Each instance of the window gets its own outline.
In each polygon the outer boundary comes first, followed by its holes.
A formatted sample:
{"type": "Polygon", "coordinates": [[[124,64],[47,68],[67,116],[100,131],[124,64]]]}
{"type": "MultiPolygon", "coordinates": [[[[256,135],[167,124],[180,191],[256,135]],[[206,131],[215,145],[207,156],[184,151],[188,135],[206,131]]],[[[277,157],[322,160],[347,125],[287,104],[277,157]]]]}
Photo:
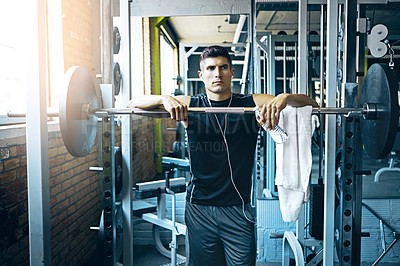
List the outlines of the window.
{"type": "Polygon", "coordinates": [[[24,33],[24,21],[23,12],[20,11],[21,7],[21,3],[18,1],[2,1],[0,4],[0,23],[1,27],[0,42],[0,121],[0,125],[10,123],[19,123],[24,122],[25,118],[19,118],[13,119],[7,117],[7,111],[20,112],[25,112],[26,108],[26,98],[24,70],[24,52],[26,43],[24,33]]]}
{"type": "Polygon", "coordinates": [[[176,86],[176,77],[174,74],[174,64],[175,66],[174,57],[174,50],[170,43],[166,41],[166,39],[162,33],[160,36],[160,40],[161,74],[161,95],[174,95],[176,86]]]}
{"type": "Polygon", "coordinates": [[[133,16],[131,19],[131,64],[132,82],[131,87],[132,85],[132,98],[135,98],[144,95],[144,71],[143,48],[143,24],[142,17],[133,16]]]}
{"type": "MultiPolygon", "coordinates": [[[[32,42],[27,37],[25,24],[26,26],[27,21],[24,10],[21,10],[21,4],[17,1],[2,1],[0,4],[0,22],[2,26],[0,38],[0,125],[24,123],[25,117],[8,117],[6,113],[26,113],[26,107],[27,101],[26,97],[29,86],[29,80],[25,77],[26,69],[26,50],[32,42]]],[[[59,90],[63,85],[64,69],[62,35],[62,24],[61,1],[47,1],[47,27],[48,47],[48,72],[49,76],[48,87],[52,89],[47,91],[48,101],[48,105],[55,108],[49,111],[57,111],[59,90]]]]}

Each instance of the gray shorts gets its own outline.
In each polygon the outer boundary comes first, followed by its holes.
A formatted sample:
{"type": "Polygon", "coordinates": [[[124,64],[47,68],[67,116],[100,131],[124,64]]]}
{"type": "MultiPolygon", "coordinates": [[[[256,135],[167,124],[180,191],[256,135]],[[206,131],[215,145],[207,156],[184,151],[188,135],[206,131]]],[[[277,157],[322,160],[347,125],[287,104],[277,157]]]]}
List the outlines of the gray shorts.
{"type": "Polygon", "coordinates": [[[200,266],[213,265],[217,266],[230,265],[255,265],[256,260],[255,237],[255,230],[254,217],[250,204],[245,205],[246,218],[244,215],[242,205],[232,206],[212,206],[200,205],[186,202],[185,219],[187,230],[186,236],[188,248],[187,249],[187,255],[188,265],[193,266],[200,266]]]}

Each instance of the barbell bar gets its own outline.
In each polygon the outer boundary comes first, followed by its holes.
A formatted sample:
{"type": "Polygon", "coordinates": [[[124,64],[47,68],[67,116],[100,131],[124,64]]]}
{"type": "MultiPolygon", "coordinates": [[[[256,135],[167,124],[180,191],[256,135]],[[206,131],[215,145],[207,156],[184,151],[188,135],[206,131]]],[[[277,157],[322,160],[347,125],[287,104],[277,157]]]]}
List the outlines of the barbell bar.
{"type": "MultiPolygon", "coordinates": [[[[94,115],[100,117],[115,115],[139,115],[157,118],[170,117],[169,113],[163,109],[157,109],[147,110],[139,108],[116,108],[94,109],[89,105],[82,104],[82,118],[89,117],[94,115]]],[[[365,104],[367,105],[363,108],[338,108],[334,107],[316,108],[312,108],[312,114],[342,114],[350,116],[359,114],[364,116],[369,117],[378,112],[379,112],[378,108],[374,105],[365,104]]],[[[188,113],[197,114],[205,113],[210,114],[254,114],[254,107],[188,107],[188,113]]],[[[7,112],[8,117],[25,117],[26,113],[7,112]]],[[[47,117],[59,117],[59,112],[47,112],[47,117]]]]}
{"type": "MultiPolygon", "coordinates": [[[[59,113],[61,132],[64,143],[68,151],[74,156],[79,157],[88,155],[93,147],[96,135],[98,117],[102,118],[117,115],[139,115],[157,118],[170,117],[169,113],[163,109],[146,110],[138,108],[98,108],[96,91],[91,76],[86,68],[76,66],[70,68],[65,75],[64,91],[60,96],[59,113]]],[[[367,152],[371,158],[384,158],[391,152],[398,128],[399,109],[397,91],[391,69],[385,64],[374,64],[369,69],[364,81],[362,98],[363,108],[338,108],[334,107],[318,108],[313,108],[312,114],[327,114],[344,115],[350,117],[361,117],[361,122],[363,143],[367,152]]],[[[198,114],[204,113],[211,114],[223,113],[228,114],[254,114],[253,107],[189,107],[187,113],[198,114]]],[[[24,114],[9,113],[9,117],[24,116],[24,114]]],[[[57,116],[56,112],[50,112],[48,116],[57,116]]]]}

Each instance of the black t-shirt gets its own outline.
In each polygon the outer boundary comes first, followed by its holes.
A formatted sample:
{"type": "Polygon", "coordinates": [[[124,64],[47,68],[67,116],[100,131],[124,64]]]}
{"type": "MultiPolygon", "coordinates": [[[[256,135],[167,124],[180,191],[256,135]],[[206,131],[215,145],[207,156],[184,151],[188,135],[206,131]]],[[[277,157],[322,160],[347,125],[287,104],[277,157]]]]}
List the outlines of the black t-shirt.
{"type": "MultiPolygon", "coordinates": [[[[219,125],[214,114],[189,114],[188,115],[189,120],[187,129],[189,154],[191,169],[191,177],[187,191],[187,200],[193,203],[198,204],[216,206],[229,206],[242,204],[242,202],[231,180],[231,175],[229,163],[229,158],[233,174],[233,180],[238,190],[246,203],[250,202],[251,179],[254,159],[254,155],[258,132],[259,128],[255,118],[254,114],[247,114],[243,115],[235,114],[217,114],[219,125]],[[228,146],[228,151],[221,130],[225,132],[226,139],[228,146]]],[[[238,94],[232,94],[232,98],[231,107],[254,107],[255,105],[252,95],[245,96],[238,94]]],[[[195,96],[191,96],[190,107],[210,107],[205,93],[195,96]]],[[[230,99],[222,101],[211,101],[212,107],[228,107],[230,99]]]]}

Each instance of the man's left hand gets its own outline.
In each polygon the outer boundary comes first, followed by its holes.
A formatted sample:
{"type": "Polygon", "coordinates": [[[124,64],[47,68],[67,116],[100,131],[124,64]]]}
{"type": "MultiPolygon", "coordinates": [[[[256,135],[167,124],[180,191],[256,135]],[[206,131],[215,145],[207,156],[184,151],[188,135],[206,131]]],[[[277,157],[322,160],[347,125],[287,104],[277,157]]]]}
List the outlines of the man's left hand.
{"type": "Polygon", "coordinates": [[[261,118],[259,122],[262,124],[266,124],[268,129],[270,130],[275,128],[278,124],[280,116],[280,112],[285,108],[288,102],[288,96],[291,94],[283,93],[275,97],[268,103],[266,103],[262,106],[260,114],[261,118]]]}

